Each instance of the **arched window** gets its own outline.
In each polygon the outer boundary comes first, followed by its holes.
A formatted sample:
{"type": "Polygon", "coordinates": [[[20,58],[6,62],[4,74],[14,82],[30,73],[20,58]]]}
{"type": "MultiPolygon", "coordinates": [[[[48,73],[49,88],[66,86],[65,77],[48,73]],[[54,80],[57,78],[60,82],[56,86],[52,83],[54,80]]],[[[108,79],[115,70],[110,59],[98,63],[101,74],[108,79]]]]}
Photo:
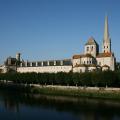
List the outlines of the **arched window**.
{"type": "Polygon", "coordinates": [[[89,51],[89,47],[87,47],[87,51],[89,51]]]}
{"type": "Polygon", "coordinates": [[[93,51],[93,45],[91,48],[91,51],[93,51]]]}

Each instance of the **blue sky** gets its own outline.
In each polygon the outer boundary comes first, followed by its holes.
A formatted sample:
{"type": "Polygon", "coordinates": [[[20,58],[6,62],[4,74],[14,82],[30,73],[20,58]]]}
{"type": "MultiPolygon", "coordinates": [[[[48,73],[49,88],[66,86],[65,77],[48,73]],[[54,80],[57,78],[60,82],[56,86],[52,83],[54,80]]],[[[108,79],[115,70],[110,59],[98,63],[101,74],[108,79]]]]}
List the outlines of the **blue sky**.
{"type": "Polygon", "coordinates": [[[22,53],[22,58],[25,60],[37,60],[58,59],[71,58],[73,54],[79,54],[84,52],[84,45],[89,38],[89,37],[93,36],[100,46],[100,50],[101,52],[102,40],[103,40],[104,24],[105,15],[108,14],[109,30],[112,43],[112,49],[116,56],[118,61],[120,61],[120,52],[119,54],[120,46],[119,36],[120,34],[120,13],[119,15],[120,7],[120,0],[0,0],[0,64],[9,56],[13,56],[18,52],[22,53]]]}

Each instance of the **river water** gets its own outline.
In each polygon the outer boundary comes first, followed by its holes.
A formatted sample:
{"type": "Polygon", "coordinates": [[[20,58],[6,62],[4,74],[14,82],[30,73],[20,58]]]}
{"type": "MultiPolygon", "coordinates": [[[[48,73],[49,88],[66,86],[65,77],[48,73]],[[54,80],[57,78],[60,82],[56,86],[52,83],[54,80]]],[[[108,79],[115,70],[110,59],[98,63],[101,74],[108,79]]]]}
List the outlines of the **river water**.
{"type": "Polygon", "coordinates": [[[0,91],[0,120],[120,120],[120,101],[103,100],[99,100],[86,98],[75,98],[67,97],[53,96],[33,95],[23,94],[12,92],[10,92],[0,91]]]}

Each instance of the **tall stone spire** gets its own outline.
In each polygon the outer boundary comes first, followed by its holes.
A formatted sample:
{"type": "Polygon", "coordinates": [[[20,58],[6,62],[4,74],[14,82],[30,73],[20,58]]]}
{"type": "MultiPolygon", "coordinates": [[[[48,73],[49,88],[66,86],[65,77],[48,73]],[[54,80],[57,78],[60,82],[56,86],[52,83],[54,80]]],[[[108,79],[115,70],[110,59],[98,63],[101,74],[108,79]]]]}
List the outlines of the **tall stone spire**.
{"type": "Polygon", "coordinates": [[[108,25],[108,16],[106,16],[105,21],[104,34],[104,41],[108,41],[109,40],[109,36],[108,25]]]}
{"type": "Polygon", "coordinates": [[[102,50],[104,53],[108,53],[111,52],[111,40],[109,36],[108,23],[108,17],[106,16],[105,20],[104,33],[103,43],[102,50]]]}

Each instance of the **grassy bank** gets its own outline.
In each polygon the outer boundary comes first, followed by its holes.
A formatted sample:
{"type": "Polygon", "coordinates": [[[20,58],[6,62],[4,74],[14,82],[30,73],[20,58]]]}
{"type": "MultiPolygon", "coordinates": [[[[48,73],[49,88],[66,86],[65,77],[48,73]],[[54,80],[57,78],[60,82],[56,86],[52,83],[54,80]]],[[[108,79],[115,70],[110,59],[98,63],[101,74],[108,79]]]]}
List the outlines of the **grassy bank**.
{"type": "Polygon", "coordinates": [[[69,97],[67,96],[74,97],[82,97],[91,98],[106,99],[113,99],[120,100],[120,91],[107,91],[103,89],[97,90],[93,90],[81,89],[83,90],[79,89],[68,89],[70,88],[66,89],[55,88],[47,87],[43,86],[43,87],[32,86],[24,84],[20,85],[21,84],[0,84],[0,90],[8,91],[12,91],[21,93],[36,94],[46,95],[61,96],[65,96],[69,97]]]}
{"type": "Polygon", "coordinates": [[[31,89],[31,93],[36,93],[34,94],[38,93],[36,94],[40,93],[39,94],[51,95],[60,96],[64,96],[79,97],[83,97],[92,98],[107,99],[120,99],[120,91],[114,92],[116,91],[109,91],[101,90],[97,91],[93,90],[83,90],[67,89],[63,89],[65,90],[61,89],[50,88],[44,87],[43,88],[37,87],[32,87],[31,89]]]}

